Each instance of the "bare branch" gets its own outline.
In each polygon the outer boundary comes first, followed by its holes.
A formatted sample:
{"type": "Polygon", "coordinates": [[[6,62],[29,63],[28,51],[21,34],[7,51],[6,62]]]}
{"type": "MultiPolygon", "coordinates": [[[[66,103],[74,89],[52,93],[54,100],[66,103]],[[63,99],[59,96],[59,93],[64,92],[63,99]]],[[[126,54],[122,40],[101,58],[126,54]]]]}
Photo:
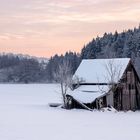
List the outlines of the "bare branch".
{"type": "Polygon", "coordinates": [[[59,65],[57,71],[54,73],[53,74],[54,77],[58,83],[60,83],[62,97],[63,103],[64,108],[66,108],[66,102],[67,104],[66,98],[66,94],[68,89],[71,85],[72,81],[72,69],[70,63],[71,62],[64,60],[66,61],[64,61],[60,64],[59,65]]]}
{"type": "Polygon", "coordinates": [[[106,62],[105,66],[107,73],[107,75],[105,77],[109,85],[110,84],[114,84],[120,80],[121,79],[119,79],[121,75],[122,67],[121,63],[117,64],[119,63],[116,64],[113,59],[111,60],[107,63],[106,62]]]}

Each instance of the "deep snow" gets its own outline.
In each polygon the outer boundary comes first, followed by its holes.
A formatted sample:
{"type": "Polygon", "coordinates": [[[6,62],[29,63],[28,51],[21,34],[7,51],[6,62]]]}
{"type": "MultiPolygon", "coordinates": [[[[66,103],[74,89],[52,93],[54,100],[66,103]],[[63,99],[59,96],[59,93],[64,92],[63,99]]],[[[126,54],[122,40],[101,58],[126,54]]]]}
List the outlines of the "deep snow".
{"type": "Polygon", "coordinates": [[[109,86],[107,85],[101,85],[103,86],[97,85],[81,85],[83,86],[79,86],[77,89],[73,90],[70,90],[66,93],[69,95],[70,95],[75,99],[83,103],[90,103],[94,101],[95,99],[100,97],[107,93],[109,90],[109,86]]]}
{"type": "Polygon", "coordinates": [[[108,83],[113,82],[117,83],[121,78],[130,61],[130,58],[116,58],[112,59],[86,59],[82,60],[82,61],[75,73],[73,77],[73,78],[75,81],[77,77],[83,80],[82,82],[87,83],[108,83]]]}
{"type": "Polygon", "coordinates": [[[140,140],[140,112],[121,112],[117,113],[111,112],[104,112],[94,111],[92,112],[84,110],[66,110],[59,108],[50,108],[47,103],[61,102],[61,98],[58,85],[45,84],[17,85],[5,85],[1,84],[0,87],[0,140],[92,140],[90,139],[97,140],[140,140]]]}

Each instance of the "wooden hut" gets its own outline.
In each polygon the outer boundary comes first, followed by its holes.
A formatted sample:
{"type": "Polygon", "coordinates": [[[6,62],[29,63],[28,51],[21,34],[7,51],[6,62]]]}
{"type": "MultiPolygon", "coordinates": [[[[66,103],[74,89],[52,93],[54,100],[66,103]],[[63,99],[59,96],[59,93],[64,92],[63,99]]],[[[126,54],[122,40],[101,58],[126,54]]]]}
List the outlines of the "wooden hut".
{"type": "Polygon", "coordinates": [[[83,60],[75,73],[72,79],[76,82],[73,85],[73,90],[69,91],[66,96],[67,98],[67,107],[70,108],[83,108],[91,110],[92,109],[97,108],[95,109],[100,109],[104,107],[108,107],[112,106],[113,107],[117,110],[135,110],[140,109],[140,81],[137,73],[132,62],[129,58],[117,58],[113,59],[89,59],[83,60]],[[76,81],[77,76],[78,80],[76,81]]]}

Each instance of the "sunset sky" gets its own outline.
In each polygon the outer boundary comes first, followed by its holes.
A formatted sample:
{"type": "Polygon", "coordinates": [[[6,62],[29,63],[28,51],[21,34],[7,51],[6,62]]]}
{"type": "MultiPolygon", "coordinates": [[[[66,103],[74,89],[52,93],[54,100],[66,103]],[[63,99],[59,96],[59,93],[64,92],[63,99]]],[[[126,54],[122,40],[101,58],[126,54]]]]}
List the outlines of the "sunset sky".
{"type": "Polygon", "coordinates": [[[35,56],[40,56],[49,57],[57,53],[60,54],[70,50],[79,52],[82,47],[91,40],[98,35],[101,36],[106,32],[122,31],[129,28],[133,29],[135,26],[138,27],[140,20],[140,0],[0,0],[0,52],[7,52],[20,53],[27,54],[35,56]]]}

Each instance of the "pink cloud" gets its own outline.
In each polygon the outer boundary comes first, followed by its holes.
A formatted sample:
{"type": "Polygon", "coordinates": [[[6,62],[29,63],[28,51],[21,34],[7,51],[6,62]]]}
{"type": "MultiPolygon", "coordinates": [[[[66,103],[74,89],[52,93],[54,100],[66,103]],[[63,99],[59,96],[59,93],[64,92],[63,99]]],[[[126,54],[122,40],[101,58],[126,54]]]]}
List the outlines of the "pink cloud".
{"type": "MultiPolygon", "coordinates": [[[[138,26],[140,19],[140,0],[85,0],[26,0],[0,0],[0,36],[0,45],[5,46],[6,50],[14,50],[12,51],[21,50],[26,50],[26,46],[33,47],[34,49],[29,49],[31,54],[34,53],[38,56],[37,51],[32,51],[35,49],[33,46],[39,46],[40,51],[37,49],[40,53],[48,50],[45,56],[49,56],[57,52],[59,52],[57,48],[63,48],[61,53],[72,48],[74,50],[79,51],[81,47],[91,39],[97,35],[101,35],[105,32],[110,32],[116,30],[122,31],[123,29],[132,28],[135,26],[138,26]],[[4,42],[4,39],[9,40],[8,42],[4,42]],[[10,49],[14,46],[17,46],[13,49],[10,49]]],[[[45,55],[43,52],[41,55],[45,55]]]]}

